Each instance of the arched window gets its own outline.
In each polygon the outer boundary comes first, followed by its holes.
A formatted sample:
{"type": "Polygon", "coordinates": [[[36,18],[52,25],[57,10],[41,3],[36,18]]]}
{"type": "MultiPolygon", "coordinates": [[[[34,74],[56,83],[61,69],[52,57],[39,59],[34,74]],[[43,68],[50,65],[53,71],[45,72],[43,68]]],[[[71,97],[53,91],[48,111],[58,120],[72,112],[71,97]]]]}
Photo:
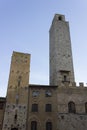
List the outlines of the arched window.
{"type": "Polygon", "coordinates": [[[85,113],[87,113],[87,101],[85,104],[85,113]]]}
{"type": "Polygon", "coordinates": [[[31,124],[31,130],[37,130],[37,122],[36,121],[32,121],[31,124]]]}
{"type": "Polygon", "coordinates": [[[76,113],[75,103],[71,101],[68,103],[68,109],[69,113],[76,113]]]}
{"type": "Polygon", "coordinates": [[[11,130],[18,130],[18,128],[11,128],[11,130]]]}
{"type": "Polygon", "coordinates": [[[46,122],[46,130],[52,130],[52,122],[46,122]]]}

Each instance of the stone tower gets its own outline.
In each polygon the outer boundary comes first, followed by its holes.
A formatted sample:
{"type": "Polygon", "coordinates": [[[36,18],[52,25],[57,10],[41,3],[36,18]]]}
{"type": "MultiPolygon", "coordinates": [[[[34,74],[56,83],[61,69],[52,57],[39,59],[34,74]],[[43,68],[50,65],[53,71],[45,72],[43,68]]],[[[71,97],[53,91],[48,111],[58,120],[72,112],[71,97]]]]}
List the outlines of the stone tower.
{"type": "Polygon", "coordinates": [[[26,54],[17,52],[13,52],[11,64],[10,71],[9,80],[8,82],[7,97],[5,112],[3,124],[3,129],[1,130],[19,130],[17,129],[25,130],[26,128],[27,111],[28,97],[28,88],[29,80],[30,64],[30,54],[26,54]]]}
{"type": "Polygon", "coordinates": [[[65,16],[64,15],[56,14],[54,17],[49,33],[50,35],[50,85],[58,85],[58,82],[66,82],[71,83],[69,82],[74,82],[74,75],[73,64],[72,55],[71,44],[69,28],[69,23],[65,20],[65,16]]]}

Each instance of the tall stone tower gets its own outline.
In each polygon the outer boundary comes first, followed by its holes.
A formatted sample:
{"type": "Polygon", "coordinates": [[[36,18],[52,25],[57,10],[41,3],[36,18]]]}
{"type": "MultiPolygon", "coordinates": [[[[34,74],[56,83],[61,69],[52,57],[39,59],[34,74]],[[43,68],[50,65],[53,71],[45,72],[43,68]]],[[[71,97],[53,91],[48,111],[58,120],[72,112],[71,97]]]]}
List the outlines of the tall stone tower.
{"type": "Polygon", "coordinates": [[[69,23],[65,20],[65,16],[64,15],[56,14],[54,17],[49,33],[50,33],[50,85],[58,85],[58,82],[74,82],[74,75],[73,64],[72,55],[71,44],[69,28],[69,23]]]}
{"type": "Polygon", "coordinates": [[[5,112],[3,124],[3,129],[1,130],[19,130],[17,129],[25,130],[26,128],[27,111],[28,97],[28,88],[29,80],[30,64],[30,54],[26,54],[17,52],[13,52],[11,64],[10,71],[9,80],[8,82],[7,97],[5,112]]]}

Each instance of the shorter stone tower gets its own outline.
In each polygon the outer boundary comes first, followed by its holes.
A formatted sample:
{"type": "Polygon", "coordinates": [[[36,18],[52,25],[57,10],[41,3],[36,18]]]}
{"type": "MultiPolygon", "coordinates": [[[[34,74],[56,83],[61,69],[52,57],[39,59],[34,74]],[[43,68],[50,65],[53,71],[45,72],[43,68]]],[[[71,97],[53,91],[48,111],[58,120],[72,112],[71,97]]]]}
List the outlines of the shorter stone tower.
{"type": "Polygon", "coordinates": [[[50,85],[58,85],[58,82],[74,82],[74,75],[73,64],[72,55],[71,44],[69,28],[69,24],[66,20],[65,22],[65,17],[64,15],[56,14],[54,17],[50,30],[50,85]]]}
{"type": "Polygon", "coordinates": [[[13,52],[11,64],[9,79],[7,93],[7,99],[4,118],[3,125],[3,129],[1,130],[15,130],[13,129],[18,130],[18,129],[25,130],[26,128],[27,112],[28,96],[28,88],[29,80],[30,64],[30,54],[26,54],[17,52],[13,52]]]}

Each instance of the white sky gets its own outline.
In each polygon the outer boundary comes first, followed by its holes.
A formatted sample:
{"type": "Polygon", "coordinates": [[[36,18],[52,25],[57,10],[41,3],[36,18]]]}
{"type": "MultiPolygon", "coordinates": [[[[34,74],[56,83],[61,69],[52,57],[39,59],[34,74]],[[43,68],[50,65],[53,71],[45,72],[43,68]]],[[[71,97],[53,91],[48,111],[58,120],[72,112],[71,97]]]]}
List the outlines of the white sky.
{"type": "Polygon", "coordinates": [[[30,83],[35,84],[49,84],[49,29],[53,18],[55,13],[64,14],[66,18],[67,21],[69,21],[70,28],[70,32],[72,44],[73,60],[74,64],[75,78],[77,83],[79,82],[83,82],[87,83],[87,76],[86,78],[87,71],[86,66],[87,68],[87,0],[66,0],[68,1],[63,0],[59,1],[59,0],[11,0],[0,0],[0,44],[1,48],[0,55],[1,62],[0,63],[0,96],[5,96],[6,94],[8,82],[10,66],[12,51],[17,51],[31,54],[31,66],[30,79],[30,83]]]}

